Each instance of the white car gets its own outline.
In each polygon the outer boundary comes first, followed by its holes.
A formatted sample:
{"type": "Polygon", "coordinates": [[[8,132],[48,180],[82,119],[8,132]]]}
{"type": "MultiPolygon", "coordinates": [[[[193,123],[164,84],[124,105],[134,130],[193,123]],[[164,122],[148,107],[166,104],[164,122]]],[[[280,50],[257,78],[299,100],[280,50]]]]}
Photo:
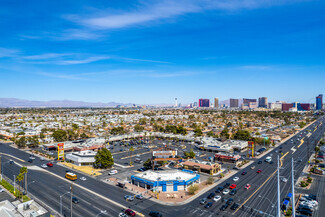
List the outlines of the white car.
{"type": "Polygon", "coordinates": [[[287,180],[287,179],[283,177],[281,177],[281,181],[285,182],[286,184],[287,180]]]}
{"type": "Polygon", "coordinates": [[[37,159],[33,156],[30,156],[29,159],[33,160],[37,159]]]}
{"type": "Polygon", "coordinates": [[[239,179],[239,177],[235,177],[234,176],[233,181],[238,181],[239,179]]]}
{"type": "Polygon", "coordinates": [[[213,200],[216,202],[220,200],[222,198],[220,197],[222,196],[219,195],[215,196],[213,200]]]}
{"type": "Polygon", "coordinates": [[[119,172],[116,170],[112,170],[107,174],[112,175],[117,174],[119,172]]]}
{"type": "Polygon", "coordinates": [[[42,156],[40,159],[40,161],[44,161],[45,160],[42,156]]]}
{"type": "Polygon", "coordinates": [[[81,177],[80,180],[85,181],[86,181],[86,178],[85,177],[81,177]]]}
{"type": "Polygon", "coordinates": [[[225,189],[223,192],[224,195],[228,194],[230,191],[229,189],[225,189]]]}
{"type": "Polygon", "coordinates": [[[0,188],[0,192],[4,192],[4,189],[2,188],[0,188]]]}
{"type": "Polygon", "coordinates": [[[119,213],[119,216],[117,217],[129,217],[127,215],[123,213],[119,213]]]}
{"type": "Polygon", "coordinates": [[[43,168],[47,168],[47,165],[46,164],[42,164],[41,167],[43,168]]]}

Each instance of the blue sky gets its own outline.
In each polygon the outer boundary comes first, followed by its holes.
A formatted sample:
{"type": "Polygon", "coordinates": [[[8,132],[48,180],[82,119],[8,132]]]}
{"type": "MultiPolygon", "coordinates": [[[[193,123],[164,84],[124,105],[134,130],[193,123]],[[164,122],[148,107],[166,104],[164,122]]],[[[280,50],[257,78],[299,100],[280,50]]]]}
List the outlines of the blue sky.
{"type": "Polygon", "coordinates": [[[137,1],[103,0],[53,1],[35,0],[26,2],[22,0],[0,0],[0,74],[1,78],[0,97],[10,97],[34,100],[81,100],[91,102],[115,102],[147,104],[156,103],[172,103],[176,96],[181,103],[195,102],[200,98],[212,98],[217,97],[221,100],[232,98],[256,98],[266,95],[270,101],[281,100],[289,101],[314,102],[317,94],[324,93],[325,65],[325,1],[315,0],[199,0],[191,1],[181,0],[137,1]]]}

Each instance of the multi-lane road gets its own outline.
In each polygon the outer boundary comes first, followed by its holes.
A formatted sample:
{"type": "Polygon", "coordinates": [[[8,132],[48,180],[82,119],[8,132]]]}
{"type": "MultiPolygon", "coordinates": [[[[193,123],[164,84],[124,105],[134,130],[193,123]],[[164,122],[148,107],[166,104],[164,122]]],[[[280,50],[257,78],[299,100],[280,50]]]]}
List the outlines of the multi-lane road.
{"type": "MultiPolygon", "coordinates": [[[[76,180],[73,185],[73,195],[79,199],[80,204],[73,204],[73,216],[95,216],[101,212],[101,210],[107,210],[106,214],[101,214],[101,216],[118,216],[118,214],[124,207],[128,207],[147,216],[151,210],[159,211],[164,216],[200,216],[253,216],[257,214],[262,216],[266,213],[274,216],[277,194],[276,170],[277,164],[276,160],[278,155],[282,158],[281,163],[281,171],[280,175],[288,179],[288,183],[281,182],[281,201],[291,190],[291,158],[293,157],[295,161],[295,179],[300,175],[314,147],[315,142],[319,141],[325,130],[324,118],[320,118],[313,124],[304,130],[301,137],[299,138],[300,133],[292,137],[293,142],[289,139],[267,155],[272,154],[273,164],[264,162],[265,157],[261,158],[263,164],[252,163],[256,168],[252,170],[248,167],[228,178],[220,185],[222,186],[227,182],[237,184],[238,193],[234,196],[226,195],[221,196],[227,199],[232,197],[236,203],[245,207],[234,211],[229,208],[224,211],[218,210],[224,202],[215,202],[210,208],[206,209],[198,202],[202,197],[215,190],[213,189],[202,196],[186,204],[174,206],[164,205],[157,203],[152,200],[146,199],[141,201],[137,200],[130,202],[124,200],[123,196],[129,193],[120,188],[113,186],[91,177],[87,177],[87,181],[76,180]],[[252,187],[248,190],[244,189],[245,184],[251,184],[252,187]],[[235,182],[231,179],[238,175],[239,180],[235,182]],[[309,139],[306,138],[307,132],[312,134],[309,139]],[[307,157],[307,143],[309,142],[309,153],[307,157]],[[255,173],[259,169],[263,171],[259,174],[255,173]],[[242,171],[246,171],[247,175],[241,175],[242,171]]],[[[46,168],[47,172],[40,169],[34,170],[30,169],[28,173],[28,191],[33,195],[45,203],[58,212],[60,212],[60,195],[64,194],[70,190],[70,182],[64,178],[66,168],[55,164],[54,167],[46,168]]],[[[0,144],[0,152],[4,153],[2,157],[2,168],[3,174],[11,179],[19,173],[20,165],[26,165],[31,166],[31,164],[26,162],[29,158],[29,154],[4,144],[0,144]],[[8,164],[9,159],[14,159],[7,155],[15,156],[17,164],[8,164]]],[[[63,211],[66,216],[70,216],[70,201],[69,194],[62,196],[63,211]]],[[[45,162],[36,157],[32,165],[39,166],[45,162]]],[[[86,176],[76,172],[79,177],[86,176]]]]}

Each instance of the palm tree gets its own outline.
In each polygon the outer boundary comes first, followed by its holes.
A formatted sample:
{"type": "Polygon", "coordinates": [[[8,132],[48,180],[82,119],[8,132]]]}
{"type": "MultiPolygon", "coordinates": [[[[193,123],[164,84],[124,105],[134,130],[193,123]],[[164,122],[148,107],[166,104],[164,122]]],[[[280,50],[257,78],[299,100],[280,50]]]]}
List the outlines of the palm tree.
{"type": "MultiPolygon", "coordinates": [[[[129,150],[130,156],[131,154],[134,150],[133,146],[132,145],[129,149],[129,150]]],[[[130,158],[130,166],[132,163],[131,159],[133,159],[133,158],[134,157],[130,158]]]]}
{"type": "Polygon", "coordinates": [[[22,192],[21,188],[22,190],[22,185],[24,178],[24,176],[21,172],[16,178],[17,183],[18,181],[19,190],[19,194],[18,198],[22,197],[22,192]]]}

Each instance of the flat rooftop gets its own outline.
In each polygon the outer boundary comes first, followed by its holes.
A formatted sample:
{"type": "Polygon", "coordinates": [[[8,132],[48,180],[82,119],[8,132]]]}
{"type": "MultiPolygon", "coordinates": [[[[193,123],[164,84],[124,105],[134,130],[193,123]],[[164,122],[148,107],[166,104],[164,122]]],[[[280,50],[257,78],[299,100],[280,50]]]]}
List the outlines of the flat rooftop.
{"type": "Polygon", "coordinates": [[[161,181],[180,180],[184,180],[186,181],[195,177],[196,177],[196,174],[194,173],[192,174],[187,172],[183,172],[178,170],[174,170],[170,171],[148,171],[144,172],[134,175],[134,176],[147,180],[154,182],[157,181],[161,181]]]}

